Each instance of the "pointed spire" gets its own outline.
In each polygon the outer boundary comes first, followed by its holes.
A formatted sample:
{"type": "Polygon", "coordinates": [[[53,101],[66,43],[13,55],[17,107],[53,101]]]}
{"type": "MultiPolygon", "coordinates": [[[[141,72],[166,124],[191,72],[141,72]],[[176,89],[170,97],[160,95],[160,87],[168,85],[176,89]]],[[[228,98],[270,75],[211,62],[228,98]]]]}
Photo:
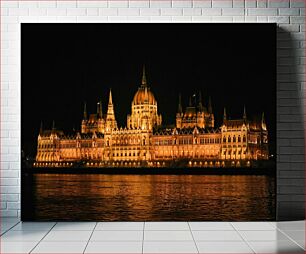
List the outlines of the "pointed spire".
{"type": "Polygon", "coordinates": [[[211,115],[212,113],[212,107],[211,96],[209,96],[208,107],[208,111],[211,115]]]}
{"type": "Polygon", "coordinates": [[[245,121],[247,119],[246,112],[246,108],[244,104],[243,118],[245,121]]]}
{"type": "Polygon", "coordinates": [[[262,124],[265,124],[265,116],[263,111],[262,114],[262,119],[261,120],[262,124]]]}
{"type": "Polygon", "coordinates": [[[182,109],[181,98],[181,94],[179,94],[179,98],[178,109],[178,113],[182,113],[182,109]]]}
{"type": "Polygon", "coordinates": [[[102,118],[102,104],[101,99],[99,102],[98,100],[97,107],[97,117],[98,119],[102,118]]]}
{"type": "Polygon", "coordinates": [[[39,133],[41,134],[43,131],[43,122],[41,121],[40,125],[40,129],[39,133]]]}
{"type": "Polygon", "coordinates": [[[226,110],[225,106],[224,108],[223,121],[226,121],[227,119],[226,110]]]}
{"type": "Polygon", "coordinates": [[[192,105],[192,99],[190,95],[189,100],[189,107],[193,106],[192,105]]]}
{"type": "Polygon", "coordinates": [[[198,104],[200,112],[201,111],[203,111],[202,97],[201,91],[199,91],[199,104],[198,104]]]}
{"type": "Polygon", "coordinates": [[[55,121],[53,120],[52,126],[52,130],[55,130],[55,121]]]}
{"type": "Polygon", "coordinates": [[[110,88],[109,96],[109,100],[108,104],[111,105],[113,104],[112,99],[112,93],[110,88]]]}
{"type": "Polygon", "coordinates": [[[145,65],[143,65],[142,81],[142,86],[145,87],[147,86],[147,83],[145,69],[145,65]]]}
{"type": "Polygon", "coordinates": [[[83,116],[83,120],[87,120],[87,111],[86,100],[84,103],[84,109],[83,116]]]}

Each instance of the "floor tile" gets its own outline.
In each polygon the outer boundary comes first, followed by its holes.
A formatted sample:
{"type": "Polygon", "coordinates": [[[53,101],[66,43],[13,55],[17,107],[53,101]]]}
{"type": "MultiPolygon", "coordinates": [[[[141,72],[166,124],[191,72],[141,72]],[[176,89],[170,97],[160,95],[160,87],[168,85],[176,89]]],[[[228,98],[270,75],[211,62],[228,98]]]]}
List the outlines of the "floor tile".
{"type": "Polygon", "coordinates": [[[144,229],[147,230],[190,230],[189,226],[187,222],[145,222],[145,226],[144,229]]]}
{"type": "Polygon", "coordinates": [[[89,242],[89,243],[86,249],[85,253],[134,253],[142,253],[142,242],[89,242]]]}
{"type": "Polygon", "coordinates": [[[196,242],[197,241],[244,241],[236,231],[192,231],[193,236],[196,242]]]}
{"type": "Polygon", "coordinates": [[[43,240],[44,241],[52,241],[57,242],[68,241],[73,242],[84,241],[88,241],[92,232],[93,231],[75,231],[77,230],[69,231],[53,231],[53,230],[49,232],[43,240]]]}
{"type": "Polygon", "coordinates": [[[272,222],[276,227],[282,230],[304,230],[305,232],[305,221],[287,221],[285,222],[272,222]]]}
{"type": "Polygon", "coordinates": [[[143,230],[144,224],[144,222],[99,222],[96,227],[95,230],[132,230],[136,230],[140,231],[143,230]]]}
{"type": "Polygon", "coordinates": [[[1,248],[0,253],[28,253],[35,247],[38,242],[26,242],[22,241],[24,242],[1,242],[1,248]]]}
{"type": "Polygon", "coordinates": [[[83,253],[84,250],[86,246],[87,242],[70,242],[66,241],[68,242],[40,242],[36,248],[34,249],[32,253],[78,253],[83,253]]]}
{"type": "Polygon", "coordinates": [[[287,254],[302,253],[300,254],[304,253],[304,250],[295,244],[291,241],[258,241],[254,242],[250,241],[252,242],[248,242],[253,249],[254,249],[255,253],[285,253],[287,254]]]}
{"type": "Polygon", "coordinates": [[[193,241],[177,242],[179,241],[165,242],[146,242],[145,240],[143,248],[143,253],[173,253],[186,253],[190,254],[194,253],[198,253],[196,247],[195,243],[193,241]]]}
{"type": "Polygon", "coordinates": [[[189,222],[189,223],[191,230],[205,230],[203,231],[209,230],[226,231],[231,230],[229,231],[235,230],[231,224],[232,223],[226,222],[189,222]]]}
{"type": "Polygon", "coordinates": [[[193,239],[190,231],[167,231],[163,230],[161,231],[145,231],[144,234],[144,240],[147,241],[193,241],[193,239]]]}
{"type": "Polygon", "coordinates": [[[278,230],[275,230],[271,231],[239,231],[239,232],[243,238],[247,241],[276,241],[289,240],[289,238],[279,231],[278,230]]]}
{"type": "Polygon", "coordinates": [[[11,230],[1,236],[1,242],[5,241],[10,242],[30,242],[39,241],[48,233],[45,231],[42,232],[38,231],[13,231],[11,230]]]}
{"type": "Polygon", "coordinates": [[[143,231],[94,231],[90,240],[91,241],[136,241],[142,241],[143,239],[143,231]]]}
{"type": "Polygon", "coordinates": [[[268,222],[233,222],[231,223],[236,230],[271,230],[275,230],[275,227],[271,224],[268,222]]]}
{"type": "Polygon", "coordinates": [[[78,231],[83,230],[88,231],[93,230],[96,224],[96,222],[58,222],[54,227],[52,230],[59,231],[64,231],[68,230],[68,231],[72,230],[76,230],[78,231]]]}
{"type": "Polygon", "coordinates": [[[10,230],[17,231],[23,231],[21,230],[28,231],[43,231],[41,230],[47,231],[51,229],[55,224],[56,223],[50,222],[20,222],[14,227],[10,230]]]}
{"type": "Polygon", "coordinates": [[[289,236],[292,240],[298,243],[301,247],[305,248],[305,232],[304,230],[300,231],[302,230],[292,230],[288,231],[282,231],[285,235],[289,236]]]}
{"type": "Polygon", "coordinates": [[[197,246],[199,250],[200,253],[253,253],[252,249],[243,241],[237,242],[208,242],[204,241],[206,242],[197,242],[197,246]]]}
{"type": "Polygon", "coordinates": [[[0,224],[2,225],[4,223],[16,223],[20,222],[20,219],[19,218],[11,217],[0,217],[0,224]]]}

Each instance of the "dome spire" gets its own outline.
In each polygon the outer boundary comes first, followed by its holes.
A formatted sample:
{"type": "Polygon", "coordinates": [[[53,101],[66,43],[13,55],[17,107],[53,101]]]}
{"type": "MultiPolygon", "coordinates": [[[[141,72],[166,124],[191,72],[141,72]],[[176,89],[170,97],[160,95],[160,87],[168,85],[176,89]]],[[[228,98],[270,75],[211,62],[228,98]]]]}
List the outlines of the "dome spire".
{"type": "Polygon", "coordinates": [[[224,107],[223,121],[224,123],[227,119],[226,108],[224,107]]]}
{"type": "Polygon", "coordinates": [[[246,114],[246,108],[244,104],[243,118],[245,121],[247,117],[246,114]]]}
{"type": "Polygon", "coordinates": [[[145,65],[143,65],[142,81],[142,86],[145,87],[147,86],[147,83],[145,69],[145,65]]]}
{"type": "Polygon", "coordinates": [[[83,119],[83,120],[87,120],[87,113],[86,100],[84,103],[83,119]]]}
{"type": "Polygon", "coordinates": [[[178,113],[182,113],[182,109],[181,98],[181,92],[179,95],[178,111],[178,113]]]}

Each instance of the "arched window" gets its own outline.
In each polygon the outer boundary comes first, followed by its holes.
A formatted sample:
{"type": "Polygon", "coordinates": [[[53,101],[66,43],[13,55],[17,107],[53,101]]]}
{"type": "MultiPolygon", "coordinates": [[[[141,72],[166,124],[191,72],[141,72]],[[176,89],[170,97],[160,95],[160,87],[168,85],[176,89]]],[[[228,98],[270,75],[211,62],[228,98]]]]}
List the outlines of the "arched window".
{"type": "Polygon", "coordinates": [[[224,135],[223,139],[223,143],[226,143],[226,137],[224,135]]]}
{"type": "Polygon", "coordinates": [[[241,142],[241,138],[239,134],[238,138],[238,142],[241,142]]]}
{"type": "Polygon", "coordinates": [[[228,136],[228,142],[231,142],[231,136],[228,136]]]}
{"type": "Polygon", "coordinates": [[[243,142],[246,142],[246,136],[244,134],[243,138],[243,142]]]}
{"type": "Polygon", "coordinates": [[[233,142],[236,142],[236,136],[233,137],[233,142]]]}

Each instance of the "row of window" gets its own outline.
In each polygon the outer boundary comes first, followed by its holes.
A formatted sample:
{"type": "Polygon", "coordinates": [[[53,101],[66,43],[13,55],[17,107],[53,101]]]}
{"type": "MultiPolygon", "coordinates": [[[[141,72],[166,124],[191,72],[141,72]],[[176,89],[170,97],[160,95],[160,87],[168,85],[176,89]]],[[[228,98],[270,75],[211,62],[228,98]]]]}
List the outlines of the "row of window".
{"type": "MultiPolygon", "coordinates": [[[[236,137],[234,134],[233,138],[230,136],[227,137],[227,140],[225,136],[223,138],[223,143],[227,142],[225,141],[230,142],[241,142],[241,138],[240,134],[236,139],[236,137]]],[[[246,136],[244,135],[242,139],[242,142],[246,142],[246,136]]]]}

